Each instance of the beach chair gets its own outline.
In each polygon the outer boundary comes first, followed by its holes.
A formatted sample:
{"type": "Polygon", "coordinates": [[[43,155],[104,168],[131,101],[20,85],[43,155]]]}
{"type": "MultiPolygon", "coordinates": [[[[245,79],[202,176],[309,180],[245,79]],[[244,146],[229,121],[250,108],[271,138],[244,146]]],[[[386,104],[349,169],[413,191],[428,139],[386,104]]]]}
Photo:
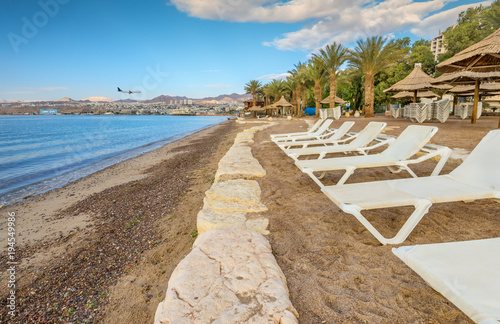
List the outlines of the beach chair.
{"type": "Polygon", "coordinates": [[[341,126],[328,136],[326,138],[319,140],[304,141],[286,142],[277,142],[276,144],[283,150],[296,146],[303,147],[301,148],[307,147],[310,145],[332,145],[339,142],[344,142],[354,138],[357,134],[352,134],[344,138],[350,129],[354,124],[353,120],[352,121],[344,122],[341,126]]]}
{"type": "Polygon", "coordinates": [[[424,121],[432,118],[431,103],[411,103],[410,106],[410,119],[414,122],[423,123],[424,121]]]}
{"type": "Polygon", "coordinates": [[[316,131],[307,134],[292,136],[290,136],[282,138],[275,138],[277,139],[272,138],[271,140],[276,143],[283,142],[293,142],[299,140],[308,140],[321,139],[329,135],[335,131],[335,129],[329,129],[329,127],[333,121],[334,120],[328,119],[326,119],[316,131]]]}
{"type": "Polygon", "coordinates": [[[387,149],[380,153],[370,155],[329,158],[318,160],[296,160],[295,163],[301,171],[309,175],[321,188],[325,186],[319,181],[324,177],[325,173],[329,171],[345,170],[344,174],[336,185],[343,185],[356,169],[362,168],[387,167],[393,173],[398,173],[404,169],[414,177],[418,177],[409,167],[409,165],[419,163],[439,155],[442,156],[431,175],[438,175],[451,153],[451,149],[439,145],[426,144],[437,131],[437,127],[414,125],[410,125],[399,135],[397,139],[390,144],[387,149]],[[425,155],[410,159],[420,151],[425,155]],[[321,176],[316,177],[314,172],[322,172],[321,176]]]}
{"type": "MultiPolygon", "coordinates": [[[[387,124],[383,122],[369,122],[365,128],[358,133],[351,135],[348,139],[354,138],[351,142],[345,144],[314,147],[296,148],[284,149],[285,153],[296,161],[300,156],[309,155],[319,155],[318,159],[323,159],[326,154],[332,153],[353,152],[365,155],[372,149],[391,143],[395,139],[390,137],[379,136],[380,133],[387,124]]],[[[324,143],[324,141],[312,141],[307,144],[319,144],[324,143]]]]}
{"type": "Polygon", "coordinates": [[[290,137],[302,135],[307,135],[312,133],[316,131],[320,126],[323,122],[325,120],[320,119],[306,132],[289,133],[279,134],[272,134],[270,135],[271,139],[285,138],[290,137]]]}
{"type": "Polygon", "coordinates": [[[392,249],[393,253],[420,276],[434,289],[440,293],[476,323],[487,324],[500,323],[500,237],[490,239],[410,246],[405,246],[392,249]]]}
{"type": "Polygon", "coordinates": [[[391,107],[390,110],[390,116],[392,116],[394,118],[398,118],[401,114],[401,110],[402,110],[401,108],[391,107]]]}
{"type": "Polygon", "coordinates": [[[500,130],[495,130],[488,133],[464,161],[464,162],[449,174],[436,176],[436,171],[429,177],[390,180],[323,187],[322,191],[336,204],[344,211],[353,215],[383,244],[398,244],[403,242],[422,218],[426,214],[433,203],[438,203],[462,201],[472,201],[478,199],[500,199],[500,173],[498,169],[500,158],[500,130]],[[362,210],[395,207],[414,206],[415,210],[396,235],[392,238],[386,238],[379,233],[361,213],[362,210]]]}

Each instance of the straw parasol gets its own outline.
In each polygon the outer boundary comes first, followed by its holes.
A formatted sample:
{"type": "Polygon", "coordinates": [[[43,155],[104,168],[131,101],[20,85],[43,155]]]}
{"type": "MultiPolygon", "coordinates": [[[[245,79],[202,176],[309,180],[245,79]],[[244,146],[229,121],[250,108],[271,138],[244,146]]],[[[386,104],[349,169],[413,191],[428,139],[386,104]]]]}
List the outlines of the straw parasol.
{"type": "Polygon", "coordinates": [[[277,109],[287,107],[292,107],[293,105],[288,102],[284,97],[285,96],[281,96],[280,100],[279,100],[271,105],[273,109],[277,109]]]}
{"type": "MultiPolygon", "coordinates": [[[[395,95],[394,95],[391,97],[395,99],[408,98],[414,98],[414,93],[412,92],[406,91],[402,91],[404,92],[400,92],[395,95]]],[[[439,96],[435,93],[431,91],[421,91],[417,93],[417,97],[424,98],[429,98],[435,97],[439,96]]]]}
{"type": "MultiPolygon", "coordinates": [[[[434,79],[433,83],[451,83],[461,85],[474,85],[474,97],[472,114],[471,123],[475,125],[477,118],[477,108],[479,99],[480,85],[481,81],[491,83],[496,81],[500,81],[500,71],[484,72],[478,72],[462,70],[461,71],[450,73],[446,73],[435,79],[434,79]]],[[[500,127],[500,121],[499,123],[499,129],[500,127]]]]}
{"type": "Polygon", "coordinates": [[[500,28],[493,33],[477,43],[469,47],[455,55],[451,58],[440,63],[435,67],[438,71],[446,73],[464,70],[478,72],[485,72],[500,71],[500,28]]]}
{"type": "Polygon", "coordinates": [[[387,89],[384,90],[384,92],[396,92],[409,91],[413,92],[413,102],[416,103],[419,91],[424,91],[432,89],[440,89],[447,90],[452,87],[444,84],[435,85],[431,83],[434,79],[425,73],[421,68],[421,64],[415,64],[414,70],[406,77],[393,85],[387,89]]]}
{"type": "Polygon", "coordinates": [[[476,111],[479,98],[479,87],[480,81],[486,79],[490,81],[496,80],[500,80],[500,28],[493,33],[477,43],[465,49],[449,59],[437,65],[436,69],[441,72],[446,72],[438,79],[442,80],[449,79],[454,79],[455,83],[474,83],[475,89],[473,112],[471,123],[476,123],[476,111]]]}
{"type": "MultiPolygon", "coordinates": [[[[492,82],[483,82],[481,83],[480,84],[479,91],[484,94],[490,93],[491,92],[500,91],[500,83],[492,82]]],[[[475,88],[473,85],[458,85],[449,90],[450,93],[457,94],[472,92],[474,92],[475,88]]]]}
{"type": "MultiPolygon", "coordinates": [[[[348,103],[341,98],[337,96],[335,98],[335,103],[343,105],[342,104],[348,103]]],[[[330,98],[329,96],[327,97],[321,101],[319,102],[322,104],[330,104],[330,98]]]]}

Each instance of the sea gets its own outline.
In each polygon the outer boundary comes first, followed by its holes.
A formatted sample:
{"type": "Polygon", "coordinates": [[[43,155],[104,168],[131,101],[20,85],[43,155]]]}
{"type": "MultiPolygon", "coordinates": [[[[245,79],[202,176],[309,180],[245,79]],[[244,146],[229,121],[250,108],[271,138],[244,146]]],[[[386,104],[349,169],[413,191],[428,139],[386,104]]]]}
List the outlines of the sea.
{"type": "Polygon", "coordinates": [[[0,205],[7,205],[59,187],[124,160],[137,156],[189,135],[227,120],[225,116],[143,116],[117,116],[113,115],[95,116],[55,116],[0,116],[0,205]]]}

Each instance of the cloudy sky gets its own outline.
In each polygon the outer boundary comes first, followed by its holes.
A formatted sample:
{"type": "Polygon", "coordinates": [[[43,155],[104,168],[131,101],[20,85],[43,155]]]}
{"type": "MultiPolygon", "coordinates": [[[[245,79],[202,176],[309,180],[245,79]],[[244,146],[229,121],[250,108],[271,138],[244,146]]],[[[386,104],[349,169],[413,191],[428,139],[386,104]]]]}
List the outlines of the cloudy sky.
{"type": "Polygon", "coordinates": [[[171,0],[111,0],[107,1],[87,0],[50,0],[30,1],[4,0],[0,20],[0,29],[3,35],[0,42],[0,99],[7,100],[59,99],[63,97],[81,99],[91,96],[103,96],[114,99],[128,98],[149,99],[161,94],[176,95],[198,98],[234,92],[243,93],[244,84],[252,79],[260,79],[265,83],[273,78],[282,77],[299,61],[306,61],[310,54],[326,44],[335,41],[351,48],[355,40],[379,34],[390,38],[409,36],[412,40],[433,38],[442,30],[455,23],[460,12],[471,6],[489,5],[492,1],[480,2],[465,0],[450,1],[442,0],[421,1],[403,0],[371,1],[363,0],[171,0]],[[117,85],[125,90],[141,90],[143,94],[129,95],[116,93],[117,85]]]}

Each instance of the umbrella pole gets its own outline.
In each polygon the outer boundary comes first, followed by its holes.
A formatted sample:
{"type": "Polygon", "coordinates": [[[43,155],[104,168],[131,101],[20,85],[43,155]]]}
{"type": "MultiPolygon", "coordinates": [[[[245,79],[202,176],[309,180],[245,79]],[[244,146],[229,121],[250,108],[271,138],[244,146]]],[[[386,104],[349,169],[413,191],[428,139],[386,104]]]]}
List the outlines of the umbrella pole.
{"type": "Polygon", "coordinates": [[[477,110],[479,98],[479,79],[476,79],[475,84],[474,99],[473,104],[473,108],[472,115],[471,124],[475,124],[477,119],[477,110]]]}
{"type": "Polygon", "coordinates": [[[417,103],[417,90],[415,90],[414,93],[413,99],[413,103],[417,103]]]}

